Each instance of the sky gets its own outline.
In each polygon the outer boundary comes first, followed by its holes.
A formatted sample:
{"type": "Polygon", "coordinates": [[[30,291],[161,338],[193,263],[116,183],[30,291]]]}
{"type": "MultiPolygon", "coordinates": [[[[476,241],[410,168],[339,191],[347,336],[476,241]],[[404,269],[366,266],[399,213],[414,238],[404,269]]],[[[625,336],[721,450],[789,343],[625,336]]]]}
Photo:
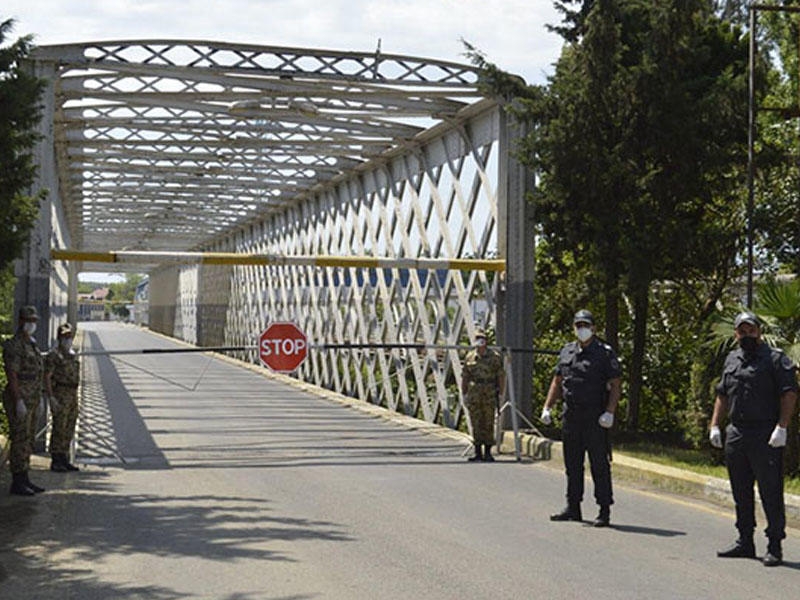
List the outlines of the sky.
{"type": "MultiPolygon", "coordinates": [[[[502,69],[520,75],[532,84],[544,84],[560,52],[562,39],[546,30],[546,24],[558,24],[559,18],[551,0],[1,0],[0,21],[12,18],[17,22],[8,41],[31,33],[37,46],[94,41],[148,39],[201,40],[348,51],[374,52],[380,40],[381,52],[465,63],[463,39],[484,53],[487,59],[502,69]]],[[[120,280],[90,273],[83,273],[80,280],[120,280]]]]}
{"type": "Polygon", "coordinates": [[[305,47],[350,51],[374,51],[380,39],[382,53],[464,62],[462,38],[485,53],[488,59],[503,69],[521,75],[530,83],[543,83],[560,51],[561,41],[557,35],[547,31],[545,25],[557,23],[559,19],[552,0],[1,0],[0,20],[15,19],[16,25],[11,38],[33,33],[35,43],[42,45],[105,40],[160,39],[208,40],[276,46],[305,47]]]}

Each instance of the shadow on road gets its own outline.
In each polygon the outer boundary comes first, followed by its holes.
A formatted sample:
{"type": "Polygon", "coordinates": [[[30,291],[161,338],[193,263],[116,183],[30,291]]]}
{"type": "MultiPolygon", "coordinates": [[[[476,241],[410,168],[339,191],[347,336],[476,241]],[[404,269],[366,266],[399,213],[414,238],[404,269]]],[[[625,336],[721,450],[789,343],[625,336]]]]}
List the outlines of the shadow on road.
{"type": "MultiPolygon", "coordinates": [[[[295,562],[286,552],[269,548],[273,543],[285,548],[285,542],[312,540],[347,542],[354,540],[337,523],[282,516],[274,513],[268,499],[225,495],[160,496],[147,494],[119,495],[106,482],[107,474],[84,471],[79,477],[80,490],[68,490],[74,483],[39,473],[39,480],[48,487],[48,492],[34,498],[0,497],[0,598],[24,598],[139,599],[169,600],[188,597],[182,593],[162,586],[117,585],[100,579],[95,570],[83,565],[104,564],[110,557],[135,556],[201,559],[211,561],[257,560],[295,562]]],[[[229,600],[248,600],[251,596],[241,593],[228,596],[229,600]]]]}
{"type": "Polygon", "coordinates": [[[652,535],[662,537],[669,537],[682,536],[686,535],[686,532],[682,531],[663,529],[639,526],[619,524],[611,524],[612,529],[626,533],[630,533],[648,535],[652,535]]]}
{"type": "MultiPolygon", "coordinates": [[[[92,413],[82,409],[82,427],[88,428],[95,438],[105,438],[105,446],[119,457],[135,456],[148,458],[145,462],[125,462],[125,468],[145,468],[150,469],[169,468],[168,461],[153,439],[117,370],[109,356],[94,356],[103,391],[102,398],[95,399],[106,404],[112,431],[104,431],[108,428],[99,422],[93,422],[92,413]]],[[[95,332],[89,334],[91,348],[102,349],[103,345],[95,332]]]]}

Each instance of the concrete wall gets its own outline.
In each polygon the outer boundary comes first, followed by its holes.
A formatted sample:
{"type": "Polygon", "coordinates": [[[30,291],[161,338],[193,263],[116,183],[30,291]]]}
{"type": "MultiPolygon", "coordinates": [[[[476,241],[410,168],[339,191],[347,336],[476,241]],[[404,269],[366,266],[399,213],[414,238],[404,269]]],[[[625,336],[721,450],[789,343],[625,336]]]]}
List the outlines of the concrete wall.
{"type": "Polygon", "coordinates": [[[201,265],[198,284],[197,329],[197,344],[201,346],[222,346],[225,342],[225,332],[227,324],[227,315],[232,284],[234,269],[233,265],[201,265]]]}
{"type": "Polygon", "coordinates": [[[197,319],[198,293],[199,289],[198,284],[200,265],[188,265],[180,268],[178,274],[177,303],[175,317],[174,336],[192,344],[197,344],[197,319]]]}
{"type": "Polygon", "coordinates": [[[40,140],[34,149],[34,160],[38,170],[38,175],[30,191],[33,196],[43,195],[39,208],[39,217],[30,237],[29,244],[21,258],[15,262],[14,270],[17,281],[14,298],[14,314],[21,306],[32,305],[36,307],[40,316],[36,337],[42,350],[47,349],[54,338],[57,325],[66,319],[69,278],[66,266],[58,265],[54,271],[49,258],[51,245],[69,242],[59,195],[53,126],[54,116],[53,78],[55,71],[55,64],[39,62],[32,67],[36,76],[47,80],[42,97],[42,117],[38,130],[40,140]]]}
{"type": "Polygon", "coordinates": [[[149,287],[150,300],[149,313],[149,327],[154,331],[171,336],[175,334],[176,312],[176,307],[178,300],[179,270],[177,267],[166,267],[150,273],[149,278],[150,282],[149,287]]]}

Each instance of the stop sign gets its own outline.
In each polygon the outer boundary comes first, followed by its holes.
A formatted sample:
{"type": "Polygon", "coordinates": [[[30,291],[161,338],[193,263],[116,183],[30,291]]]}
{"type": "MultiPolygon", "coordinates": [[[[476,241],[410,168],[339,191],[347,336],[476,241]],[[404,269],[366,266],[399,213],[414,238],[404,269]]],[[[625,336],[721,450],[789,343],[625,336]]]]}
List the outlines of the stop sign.
{"type": "Polygon", "coordinates": [[[259,338],[259,354],[261,362],[272,370],[280,372],[294,372],[306,358],[308,345],[306,335],[292,322],[276,322],[269,325],[261,334],[259,338]]]}

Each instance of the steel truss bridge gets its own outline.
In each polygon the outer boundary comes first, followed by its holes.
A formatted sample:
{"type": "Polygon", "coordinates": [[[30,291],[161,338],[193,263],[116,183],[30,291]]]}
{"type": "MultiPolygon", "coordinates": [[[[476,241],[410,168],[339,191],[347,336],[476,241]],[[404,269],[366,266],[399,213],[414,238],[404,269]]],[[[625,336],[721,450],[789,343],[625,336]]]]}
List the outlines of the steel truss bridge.
{"type": "MultiPolygon", "coordinates": [[[[294,320],[315,344],[373,344],[377,347],[314,352],[296,374],[305,381],[428,420],[457,426],[464,421],[459,388],[463,353],[453,346],[470,344],[477,326],[493,327],[499,346],[532,348],[533,254],[531,175],[514,160],[513,143],[522,133],[496,99],[481,95],[478,70],[469,65],[381,53],[257,46],[203,41],[154,40],[102,42],[38,47],[31,56],[30,69],[47,82],[37,156],[40,177],[33,192],[49,190],[29,249],[17,266],[16,304],[37,304],[51,339],[59,322],[77,319],[77,274],[82,271],[131,271],[149,274],[149,328],[200,346],[252,345],[267,322],[294,320]],[[403,343],[449,347],[434,351],[399,347],[403,343]],[[227,260],[203,260],[209,256],[227,256],[227,260]]],[[[531,353],[513,355],[516,394],[525,413],[530,391],[531,353]]],[[[238,357],[255,362],[255,352],[240,352],[238,357]]]]}

